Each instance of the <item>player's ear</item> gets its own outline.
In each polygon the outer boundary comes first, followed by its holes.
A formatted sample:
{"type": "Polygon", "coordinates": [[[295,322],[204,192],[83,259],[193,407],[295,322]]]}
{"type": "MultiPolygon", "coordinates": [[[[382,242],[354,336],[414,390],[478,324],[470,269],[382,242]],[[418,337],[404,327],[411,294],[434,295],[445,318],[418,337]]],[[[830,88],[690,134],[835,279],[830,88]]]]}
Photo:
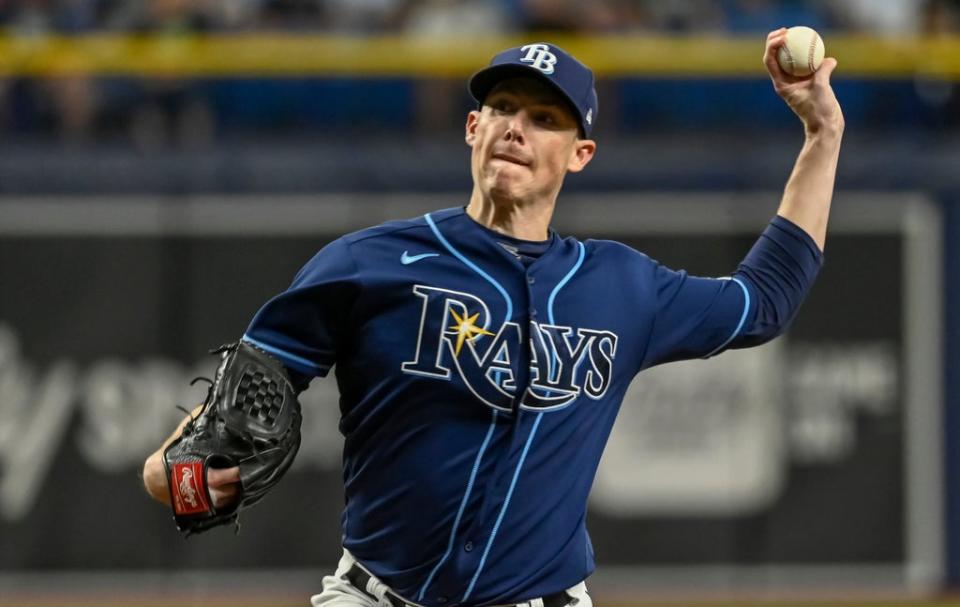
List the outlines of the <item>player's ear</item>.
{"type": "Polygon", "coordinates": [[[468,113],[465,129],[465,140],[468,145],[472,147],[476,139],[476,134],[480,112],[481,111],[473,110],[468,113]]]}
{"type": "Polygon", "coordinates": [[[596,151],[596,144],[594,140],[578,138],[574,143],[567,169],[571,172],[578,172],[584,169],[593,157],[596,151]]]}

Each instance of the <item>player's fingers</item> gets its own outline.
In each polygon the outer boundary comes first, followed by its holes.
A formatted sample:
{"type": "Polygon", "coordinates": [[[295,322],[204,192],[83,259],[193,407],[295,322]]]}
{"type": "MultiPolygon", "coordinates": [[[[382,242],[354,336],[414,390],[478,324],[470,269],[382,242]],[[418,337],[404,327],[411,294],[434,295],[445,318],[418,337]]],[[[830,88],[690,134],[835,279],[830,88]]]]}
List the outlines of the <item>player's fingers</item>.
{"type": "Polygon", "coordinates": [[[227,505],[234,501],[238,494],[238,488],[236,484],[228,484],[217,488],[211,487],[210,492],[211,498],[215,507],[219,508],[227,505]]]}
{"type": "Polygon", "coordinates": [[[814,76],[817,84],[820,85],[829,85],[830,78],[838,63],[836,59],[831,57],[829,57],[824,59],[814,76]]]}
{"type": "Polygon", "coordinates": [[[777,48],[785,44],[787,34],[786,30],[781,30],[772,33],[767,39],[765,43],[765,47],[767,51],[775,50],[777,48]]]}
{"type": "Polygon", "coordinates": [[[768,33],[767,38],[768,42],[772,37],[782,34],[786,32],[787,28],[786,27],[782,27],[768,33]]]}
{"type": "Polygon", "coordinates": [[[212,488],[232,487],[236,483],[240,482],[240,471],[239,467],[234,467],[230,468],[220,469],[212,468],[208,469],[207,476],[208,485],[212,488]]]}
{"type": "Polygon", "coordinates": [[[775,59],[777,50],[786,43],[786,31],[781,32],[777,32],[766,40],[764,52],[764,63],[770,58],[775,59]]]}
{"type": "Polygon", "coordinates": [[[777,59],[777,50],[786,43],[786,37],[785,32],[768,40],[763,57],[762,61],[768,72],[775,82],[780,81],[788,81],[792,78],[782,69],[777,59]]]}

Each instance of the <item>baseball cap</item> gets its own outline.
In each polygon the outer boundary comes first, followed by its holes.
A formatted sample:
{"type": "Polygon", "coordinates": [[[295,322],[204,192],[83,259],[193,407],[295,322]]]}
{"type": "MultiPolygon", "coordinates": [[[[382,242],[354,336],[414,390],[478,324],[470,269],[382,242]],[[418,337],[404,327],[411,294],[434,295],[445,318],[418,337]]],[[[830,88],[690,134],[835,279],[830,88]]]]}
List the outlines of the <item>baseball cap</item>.
{"type": "Polygon", "coordinates": [[[590,68],[559,47],[548,43],[534,43],[505,50],[494,56],[489,66],[473,74],[469,80],[468,87],[473,98],[481,105],[485,97],[496,84],[505,79],[515,77],[536,77],[550,84],[568,100],[580,120],[581,134],[589,138],[598,110],[594,76],[590,68]]]}

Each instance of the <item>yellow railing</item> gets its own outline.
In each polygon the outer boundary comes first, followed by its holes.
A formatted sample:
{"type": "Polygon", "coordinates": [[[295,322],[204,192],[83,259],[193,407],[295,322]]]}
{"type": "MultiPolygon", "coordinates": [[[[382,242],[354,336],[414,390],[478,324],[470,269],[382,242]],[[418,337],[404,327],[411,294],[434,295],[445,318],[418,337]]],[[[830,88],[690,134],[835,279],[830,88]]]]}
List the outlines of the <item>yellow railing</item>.
{"type": "MultiPolygon", "coordinates": [[[[94,35],[70,37],[0,35],[0,76],[20,75],[41,76],[76,74],[139,76],[255,76],[464,77],[487,62],[494,53],[509,46],[547,39],[559,44],[593,67],[599,76],[762,77],[763,35],[718,37],[673,37],[646,35],[583,37],[541,35],[537,36],[464,39],[245,34],[200,36],[136,36],[94,35]]],[[[838,57],[843,77],[904,78],[919,74],[935,78],[960,79],[960,36],[936,38],[884,38],[844,35],[826,36],[827,55],[838,57]]]]}

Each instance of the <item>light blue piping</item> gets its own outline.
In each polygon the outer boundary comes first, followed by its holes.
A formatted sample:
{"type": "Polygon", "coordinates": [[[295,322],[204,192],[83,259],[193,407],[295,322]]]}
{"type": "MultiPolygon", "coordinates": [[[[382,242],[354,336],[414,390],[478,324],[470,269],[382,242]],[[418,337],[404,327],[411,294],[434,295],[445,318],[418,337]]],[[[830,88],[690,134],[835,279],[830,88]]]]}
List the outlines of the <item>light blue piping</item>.
{"type": "MultiPolygon", "coordinates": [[[[508,507],[520,473],[544,413],[540,411],[536,418],[515,471],[503,505],[494,526],[477,569],[462,599],[464,603],[469,597],[484,567],[485,563],[508,507]]],[[[551,324],[555,324],[553,305],[558,292],[565,286],[581,266],[585,256],[585,250],[583,244],[578,241],[579,253],[577,261],[571,269],[554,288],[548,299],[548,317],[551,324]]],[[[554,351],[554,365],[556,364],[554,351]]]]}
{"type": "MultiPolygon", "coordinates": [[[[482,458],[494,431],[498,412],[494,410],[490,427],[476,458],[467,487],[452,528],[446,551],[432,571],[418,593],[418,600],[422,600],[425,593],[437,572],[449,556],[452,551],[460,521],[474,483],[482,458]]],[[[497,281],[453,247],[442,234],[429,213],[423,216],[437,238],[451,254],[490,283],[503,297],[507,306],[505,322],[509,322],[512,317],[512,301],[504,288],[497,281]]]]}
{"type": "Polygon", "coordinates": [[[745,299],[744,308],[739,322],[736,328],[727,340],[704,357],[704,358],[708,358],[716,354],[729,344],[739,333],[743,327],[748,314],[750,303],[750,296],[747,288],[741,280],[737,278],[731,278],[731,280],[739,285],[743,292],[745,299]]]}
{"type": "Polygon", "coordinates": [[[542,411],[537,416],[529,435],[520,458],[518,465],[515,471],[503,505],[494,526],[477,569],[461,601],[466,602],[472,592],[475,585],[484,567],[487,558],[507,509],[518,479],[520,471],[527,455],[543,415],[542,411]]]}
{"type": "Polygon", "coordinates": [[[425,593],[432,581],[435,575],[450,555],[455,541],[456,531],[458,527],[467,502],[471,493],[480,464],[484,453],[491,439],[496,423],[498,412],[497,410],[493,410],[492,420],[486,436],[476,457],[466,490],[463,497],[452,527],[446,551],[439,561],[432,570],[418,594],[417,600],[422,601],[425,593]]]}
{"type": "Polygon", "coordinates": [[[572,268],[554,288],[548,299],[548,316],[551,326],[555,324],[553,309],[553,304],[558,293],[569,281],[581,266],[585,256],[585,250],[583,244],[578,241],[579,253],[578,259],[572,268]]]}
{"type": "Polygon", "coordinates": [[[311,369],[322,371],[330,370],[330,366],[324,365],[319,365],[307,359],[279,349],[261,342],[245,334],[242,340],[283,359],[297,363],[311,369]]]}
{"type": "MultiPolygon", "coordinates": [[[[556,325],[555,321],[553,309],[554,302],[556,297],[559,292],[580,268],[584,259],[585,251],[583,244],[578,241],[579,253],[578,259],[574,265],[561,281],[557,283],[548,299],[548,318],[551,325],[556,325]]],[[[552,351],[552,361],[549,380],[553,381],[556,367],[556,352],[552,351]]]]}
{"type": "Polygon", "coordinates": [[[507,305],[507,312],[505,322],[509,322],[512,317],[512,302],[509,296],[505,290],[497,281],[468,259],[452,246],[441,233],[429,213],[424,215],[428,224],[438,239],[447,249],[452,254],[471,269],[477,273],[495,287],[505,300],[507,305]]]}

